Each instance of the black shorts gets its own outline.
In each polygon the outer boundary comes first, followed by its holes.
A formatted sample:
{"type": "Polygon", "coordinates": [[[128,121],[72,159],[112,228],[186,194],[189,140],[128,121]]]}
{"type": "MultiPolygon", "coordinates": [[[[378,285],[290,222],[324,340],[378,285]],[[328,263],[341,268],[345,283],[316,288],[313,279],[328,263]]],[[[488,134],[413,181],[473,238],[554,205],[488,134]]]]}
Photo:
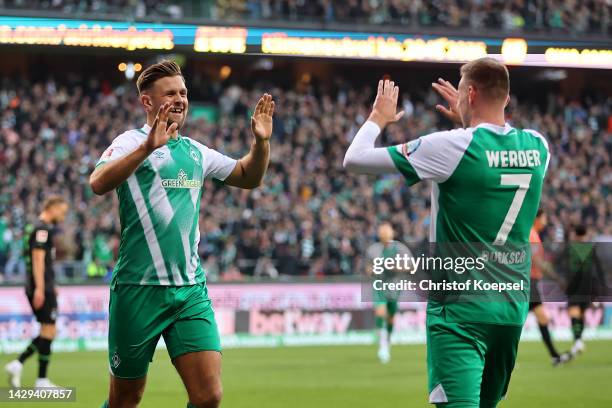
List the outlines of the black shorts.
{"type": "Polygon", "coordinates": [[[39,323],[48,324],[53,324],[56,322],[57,314],[57,300],[56,296],[54,292],[45,293],[45,299],[43,304],[41,308],[37,310],[34,309],[33,302],[33,295],[28,294],[27,296],[34,315],[39,323]]]}
{"type": "Polygon", "coordinates": [[[529,309],[530,311],[534,309],[536,307],[542,304],[541,295],[540,296],[539,285],[539,279],[531,279],[530,286],[530,298],[529,309]]]}
{"type": "Polygon", "coordinates": [[[594,297],[592,282],[586,279],[581,279],[577,276],[569,282],[566,292],[568,303],[568,307],[576,306],[580,307],[583,311],[587,309],[593,301],[594,297]]]}

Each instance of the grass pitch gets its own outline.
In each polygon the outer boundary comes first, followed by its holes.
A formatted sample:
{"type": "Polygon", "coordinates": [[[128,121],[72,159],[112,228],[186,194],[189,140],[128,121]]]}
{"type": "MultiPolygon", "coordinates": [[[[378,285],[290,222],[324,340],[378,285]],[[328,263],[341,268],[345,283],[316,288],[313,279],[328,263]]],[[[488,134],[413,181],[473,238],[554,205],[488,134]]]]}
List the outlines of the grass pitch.
{"type": "MultiPolygon", "coordinates": [[[[224,352],[223,370],[224,398],[222,406],[228,408],[316,408],[320,407],[341,408],[366,408],[427,407],[425,345],[413,346],[393,346],[393,360],[387,365],[381,365],[376,358],[376,349],[372,346],[352,346],[263,349],[229,349],[224,352]]],[[[541,343],[537,342],[522,343],[507,400],[500,404],[500,408],[538,408],[542,407],[571,408],[612,407],[612,341],[593,341],[588,343],[586,353],[567,365],[553,368],[541,343]]],[[[76,387],[77,403],[0,403],[0,407],[39,407],[98,408],[107,396],[108,372],[106,353],[102,352],[54,353],[50,366],[50,378],[59,385],[76,387]]],[[[158,350],[150,367],[147,386],[141,408],[182,408],[186,406],[187,396],[165,350],[158,350]]],[[[35,356],[26,363],[23,380],[23,386],[32,386],[37,368],[35,356]]],[[[0,360],[2,366],[13,357],[4,355],[0,360]]],[[[561,343],[559,349],[565,350],[570,345],[561,343]]]]}

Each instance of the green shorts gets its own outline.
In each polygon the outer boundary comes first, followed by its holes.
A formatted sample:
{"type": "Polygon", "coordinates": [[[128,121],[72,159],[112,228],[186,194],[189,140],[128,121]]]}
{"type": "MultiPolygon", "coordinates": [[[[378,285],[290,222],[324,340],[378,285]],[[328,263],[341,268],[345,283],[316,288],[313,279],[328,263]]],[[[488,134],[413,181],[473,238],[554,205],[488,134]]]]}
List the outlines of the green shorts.
{"type": "Polygon", "coordinates": [[[398,309],[398,300],[392,294],[381,291],[373,290],[373,299],[374,307],[377,308],[380,306],[386,306],[387,312],[390,315],[395,315],[398,309]]]}
{"type": "Polygon", "coordinates": [[[444,407],[467,407],[484,408],[494,407],[505,397],[516,358],[522,326],[500,325],[477,323],[456,323],[446,322],[443,307],[440,311],[427,313],[427,349],[429,402],[444,407]]]}
{"type": "Polygon", "coordinates": [[[163,336],[169,355],[173,359],[186,353],[209,350],[221,352],[220,340],[214,312],[204,283],[191,286],[111,285],[109,308],[109,364],[111,373],[117,378],[139,378],[145,376],[160,337],[163,336]]]}

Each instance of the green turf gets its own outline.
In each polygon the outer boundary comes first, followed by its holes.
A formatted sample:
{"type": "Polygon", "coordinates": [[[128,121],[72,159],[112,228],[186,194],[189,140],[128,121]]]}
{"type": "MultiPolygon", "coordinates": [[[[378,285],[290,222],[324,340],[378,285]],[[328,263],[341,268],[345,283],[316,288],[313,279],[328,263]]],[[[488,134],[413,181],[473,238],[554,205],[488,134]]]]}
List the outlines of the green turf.
{"type": "MultiPolygon", "coordinates": [[[[326,347],[225,350],[223,366],[224,400],[222,405],[229,408],[254,407],[278,408],[359,407],[427,407],[425,353],[425,346],[397,346],[393,348],[393,361],[387,365],[378,364],[373,347],[351,346],[347,347],[326,347]]],[[[588,343],[586,353],[566,366],[552,368],[541,343],[521,343],[518,363],[510,386],[509,399],[499,406],[505,408],[553,407],[557,408],[612,407],[612,341],[594,341],[588,343]]],[[[51,361],[50,378],[59,384],[77,388],[77,403],[56,403],[16,404],[0,403],[0,407],[79,407],[98,408],[106,395],[108,383],[108,371],[105,353],[99,352],[56,353],[51,361]]],[[[181,384],[164,350],[158,350],[150,369],[147,387],[141,408],[173,407],[184,408],[187,400],[181,384]]],[[[24,371],[24,386],[33,384],[37,361],[29,360],[24,371]]],[[[0,360],[2,366],[10,358],[5,355],[0,360]]]]}

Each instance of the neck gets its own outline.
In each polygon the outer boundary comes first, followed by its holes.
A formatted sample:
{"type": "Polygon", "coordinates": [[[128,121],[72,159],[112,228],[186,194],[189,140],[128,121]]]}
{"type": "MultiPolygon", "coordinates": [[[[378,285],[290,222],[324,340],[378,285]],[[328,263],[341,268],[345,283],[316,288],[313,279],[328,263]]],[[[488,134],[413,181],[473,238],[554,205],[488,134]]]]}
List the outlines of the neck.
{"type": "Polygon", "coordinates": [[[478,113],[474,112],[472,117],[470,121],[470,127],[475,127],[482,123],[486,123],[496,125],[501,127],[505,126],[505,117],[504,112],[502,109],[501,111],[489,112],[480,112],[478,113]]]}
{"type": "MultiPolygon", "coordinates": [[[[151,116],[147,116],[147,125],[152,128],[153,124],[155,120],[155,116],[149,117],[151,116]]],[[[177,130],[173,132],[170,136],[174,139],[178,137],[178,128],[177,130]]]]}

